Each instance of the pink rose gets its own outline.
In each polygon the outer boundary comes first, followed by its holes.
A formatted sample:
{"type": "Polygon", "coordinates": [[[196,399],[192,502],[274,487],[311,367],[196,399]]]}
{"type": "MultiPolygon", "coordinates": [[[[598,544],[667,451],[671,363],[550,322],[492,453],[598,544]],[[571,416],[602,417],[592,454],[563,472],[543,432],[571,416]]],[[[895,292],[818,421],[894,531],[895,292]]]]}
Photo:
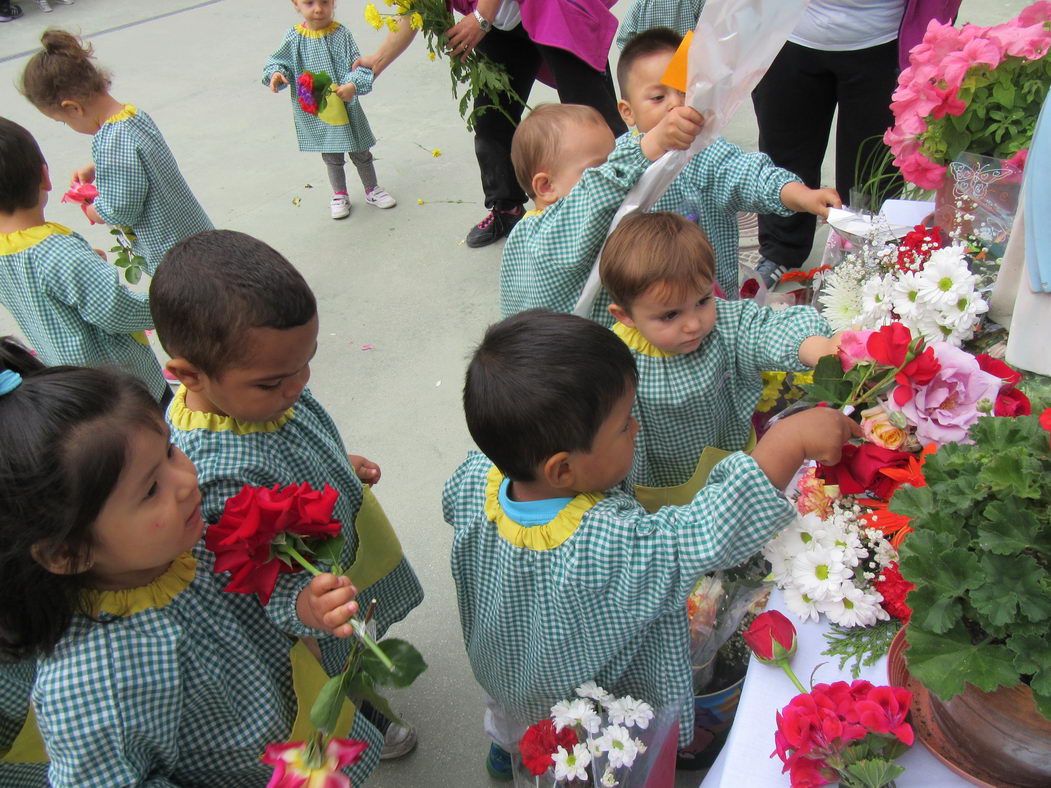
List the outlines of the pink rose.
{"type": "Polygon", "coordinates": [[[867,349],[868,340],[875,332],[871,330],[849,331],[843,333],[838,351],[838,355],[844,371],[848,371],[858,364],[871,363],[874,359],[867,349]]]}

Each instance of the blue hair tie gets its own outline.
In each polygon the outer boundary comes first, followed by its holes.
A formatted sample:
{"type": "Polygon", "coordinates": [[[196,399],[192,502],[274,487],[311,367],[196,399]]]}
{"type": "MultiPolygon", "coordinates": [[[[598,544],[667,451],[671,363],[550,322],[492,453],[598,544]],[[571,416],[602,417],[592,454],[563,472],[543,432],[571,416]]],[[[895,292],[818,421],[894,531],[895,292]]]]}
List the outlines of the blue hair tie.
{"type": "Polygon", "coordinates": [[[3,370],[0,374],[0,396],[8,394],[15,389],[21,384],[23,379],[20,374],[11,370],[3,370]]]}

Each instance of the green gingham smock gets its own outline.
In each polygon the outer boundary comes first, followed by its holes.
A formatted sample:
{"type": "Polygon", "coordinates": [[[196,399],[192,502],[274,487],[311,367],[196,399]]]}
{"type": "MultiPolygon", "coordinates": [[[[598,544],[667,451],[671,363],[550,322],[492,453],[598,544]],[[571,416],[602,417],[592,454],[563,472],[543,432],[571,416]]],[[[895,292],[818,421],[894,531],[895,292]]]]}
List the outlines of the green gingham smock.
{"type": "MultiPolygon", "coordinates": [[[[693,157],[651,210],[675,212],[685,216],[696,216],[696,221],[708,236],[716,255],[716,279],[727,298],[736,298],[739,288],[739,228],[737,218],[739,212],[771,213],[782,215],[792,214],[781,201],[780,192],[787,183],[800,180],[795,174],[774,165],[766,154],[746,152],[719,136],[706,148],[693,157]]],[[[630,132],[617,139],[617,148],[631,146],[632,138],[630,132]]]]}
{"type": "MultiPolygon", "coordinates": [[[[289,82],[295,129],[300,151],[328,153],[362,152],[377,144],[357,96],[371,92],[374,73],[369,69],[360,67],[351,71],[351,65],[361,54],[349,29],[334,20],[327,28],[317,31],[309,29],[300,23],[287,32],[280,46],[269,59],[263,69],[262,83],[268,87],[274,73],[281,72],[289,82]],[[332,78],[334,86],[352,82],[356,88],[356,94],[352,100],[345,103],[349,124],[340,126],[331,125],[302,110],[296,96],[296,78],[307,70],[316,73],[324,71],[332,78]]],[[[329,101],[340,99],[336,96],[330,96],[329,101]]]]}
{"type": "Polygon", "coordinates": [[[505,516],[497,498],[502,476],[485,456],[473,451],[444,486],[443,516],[454,528],[451,562],[466,649],[477,681],[514,718],[528,725],[548,716],[552,704],[572,696],[574,688],[590,678],[615,695],[631,694],[656,706],[679,708],[679,744],[684,747],[693,737],[693,696],[686,600],[697,579],[706,572],[737,565],[793,520],[793,509],[749,456],[736,452],[714,467],[708,484],[687,507],[666,507],[649,516],[635,499],[621,492],[578,495],[547,525],[524,528],[505,516]]]}
{"type": "Polygon", "coordinates": [[[616,39],[618,48],[623,49],[630,39],[639,33],[657,27],[668,27],[682,35],[695,29],[698,19],[705,4],[705,0],[634,0],[620,26],[616,39]]]}
{"type": "MultiPolygon", "coordinates": [[[[297,402],[279,420],[268,422],[241,422],[225,416],[191,411],[185,405],[185,388],[181,388],[168,408],[167,419],[172,431],[172,440],[196,465],[202,498],[202,515],[206,524],[215,524],[220,518],[227,500],[241,491],[243,485],[272,487],[308,482],[319,491],[327,483],[339,493],[333,516],[341,521],[346,542],[340,561],[347,568],[356,557],[358,541],[354,523],[362,503],[362,486],[348,460],[346,450],[333,420],[306,388],[297,402]]],[[[403,556],[393,571],[368,588],[358,588],[358,598],[366,602],[374,597],[379,601],[374,619],[380,637],[390,625],[402,619],[423,600],[423,591],[409,561],[403,556]]],[[[266,610],[281,630],[308,637],[314,630],[296,631],[296,603],[299,593],[312,579],[307,571],[281,575],[266,610]]],[[[331,676],[342,670],[350,640],[330,638],[322,643],[322,665],[331,676]]]]}
{"type": "Polygon", "coordinates": [[[100,193],[93,204],[101,219],[108,224],[132,228],[136,237],[133,250],[145,259],[144,269],[151,277],[167,251],[178,241],[200,232],[213,229],[213,224],[189,188],[172,153],[156,125],[149,115],[131,105],[125,105],[124,110],[105,121],[93,138],[92,154],[96,169],[95,185],[100,193]]]}
{"type": "MultiPolygon", "coordinates": [[[[618,145],[605,163],[586,170],[569,194],[538,212],[530,211],[514,227],[505,244],[500,265],[500,313],[504,317],[532,308],[545,308],[559,312],[571,313],[606,239],[613,217],[623,200],[650,163],[642,153],[638,138],[628,137],[627,142],[618,145]]],[[[590,318],[609,327],[613,321],[607,309],[610,302],[608,294],[602,289],[595,300],[590,318]]]]}
{"type": "MultiPolygon", "coordinates": [[[[222,591],[227,578],[212,571],[213,556],[200,542],[192,551],[177,558],[167,572],[145,588],[98,594],[99,622],[78,614],[51,655],[38,658],[32,702],[50,761],[47,783],[58,788],[107,788],[129,785],[255,788],[265,785],[273,769],[259,761],[267,744],[288,739],[297,710],[289,653],[294,641],[271,624],[256,598],[222,591]]],[[[348,770],[358,784],[376,764],[382,737],[360,714],[347,738],[363,738],[371,743],[361,762],[348,770]]],[[[16,782],[15,773],[0,765],[0,785],[41,786],[41,782],[16,782]]],[[[311,631],[322,640],[329,639],[321,632],[311,631]]]]}
{"type": "Polygon", "coordinates": [[[798,371],[808,369],[799,359],[799,345],[810,336],[831,334],[828,323],[813,307],[797,306],[781,310],[760,306],[753,300],[727,301],[716,299],[716,324],[697,350],[686,354],[667,353],[653,346],[637,330],[617,323],[613,330],[628,344],[640,374],[632,413],[639,422],[634,463],[628,481],[630,491],[636,485],[667,488],[688,482],[706,445],[730,451],[741,450],[750,436],[751,418],[764,387],[760,372],[771,370],[798,371]]]}
{"type": "Polygon", "coordinates": [[[115,366],[143,381],[158,400],[167,388],[159,362],[142,334],[138,340],[131,335],[153,327],[147,295],[129,290],[121,282],[117,268],[98,257],[84,238],[59,224],[49,223],[22,231],[0,235],[0,300],[16,319],[27,341],[46,365],[115,366]]]}

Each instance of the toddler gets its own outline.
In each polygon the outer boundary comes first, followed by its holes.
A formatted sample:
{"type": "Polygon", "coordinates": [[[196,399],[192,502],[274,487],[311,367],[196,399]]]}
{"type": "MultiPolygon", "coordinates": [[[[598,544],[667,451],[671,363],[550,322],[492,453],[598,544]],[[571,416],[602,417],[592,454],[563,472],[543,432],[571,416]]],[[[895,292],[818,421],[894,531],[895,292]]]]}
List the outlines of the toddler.
{"type": "Polygon", "coordinates": [[[333,20],[335,0],[291,0],[303,20],[287,32],[281,45],[264,66],[262,80],[274,93],[292,84],[291,100],[296,131],[300,152],[321,152],[334,194],[330,204],[331,217],[338,220],[347,217],[351,210],[344,168],[344,152],[348,153],[364,186],[366,203],[381,208],[393,208],[396,204],[395,198],[379,187],[370,149],[376,142],[357,97],[371,91],[374,73],[365,67],[351,68],[361,54],[349,29],[333,20]],[[325,109],[313,114],[304,110],[299,101],[297,79],[306,71],[317,73],[324,71],[334,81],[325,109]]]}
{"type": "MultiPolygon", "coordinates": [[[[747,153],[720,137],[691,159],[651,210],[671,211],[690,216],[704,229],[716,252],[715,280],[727,298],[735,298],[739,290],[739,234],[737,214],[743,211],[788,215],[797,210],[827,217],[828,206],[841,207],[839,196],[834,189],[810,189],[795,174],[774,166],[766,154],[747,153]]],[[[666,113],[677,111],[684,103],[684,93],[662,84],[661,80],[681,41],[681,35],[666,28],[656,28],[640,33],[625,46],[618,64],[617,75],[622,98],[618,105],[626,124],[645,134],[656,128],[666,113]]],[[[635,145],[630,132],[617,140],[618,147],[635,145]]]]}
{"type": "Polygon", "coordinates": [[[154,397],[166,404],[172,395],[143,331],[153,327],[147,296],[127,289],[120,281],[117,269],[99,257],[84,238],[61,225],[45,221],[44,211],[52,186],[46,162],[34,138],[25,128],[0,117],[0,302],[12,313],[30,345],[47,365],[117,366],[141,379],[154,397]]]}
{"type": "Polygon", "coordinates": [[[706,572],[737,565],[793,519],[793,506],[778,493],[807,457],[835,463],[845,441],[859,429],[845,416],[830,409],[816,408],[775,424],[751,454],[734,453],[714,467],[709,483],[689,504],[649,514],[630,496],[614,488],[629,474],[638,424],[632,415],[637,377],[631,352],[610,330],[574,315],[529,310],[491,326],[470,362],[463,393],[468,430],[483,453],[472,453],[447,482],[443,494],[443,516],[454,527],[452,563],[465,645],[477,680],[492,699],[485,724],[494,741],[489,763],[505,762],[525,726],[546,717],[550,707],[589,679],[616,695],[626,694],[678,712],[680,745],[688,744],[693,732],[693,702],[685,602],[697,579],[706,572]]]}
{"type": "MultiPolygon", "coordinates": [[[[151,304],[160,340],[171,358],[166,367],[183,383],[167,412],[173,440],[198,467],[204,522],[214,525],[228,500],[245,485],[268,486],[308,482],[316,489],[330,484],[339,494],[333,516],[341,521],[346,542],[340,562],[364,598],[379,600],[374,619],[380,636],[422,601],[423,591],[384,512],[368,485],[380,481],[380,467],[362,457],[348,454],[333,420],[306,387],[316,349],[319,325],[315,297],[299,272],[275,250],[253,237],[231,231],[210,231],[182,241],[169,252],[151,283],[151,304]]],[[[300,573],[281,576],[267,609],[282,626],[294,615],[306,576],[300,573]]],[[[405,755],[415,746],[414,730],[376,718],[386,730],[383,758],[405,755]]],[[[333,676],[341,670],[347,655],[347,642],[330,640],[320,643],[322,665],[333,676]]]]}
{"type": "Polygon", "coordinates": [[[22,76],[22,92],[45,116],[64,123],[76,132],[92,135],[92,163],[75,171],[72,185],[94,183],[99,195],[86,210],[89,220],[124,228],[134,252],[144,258],[143,270],[152,275],[166,252],[177,240],[214,227],[182,176],[172,153],[153,120],[137,107],[117,101],[110,93],[110,74],[94,65],[91,47],[85,47],[77,37],[60,30],[47,30],[42,37],[43,50],[29,59],[22,76]]]}
{"type": "MultiPolygon", "coordinates": [[[[289,636],[307,624],[277,628],[254,597],[222,591],[228,579],[214,571],[214,556],[203,547],[200,491],[193,463],[172,442],[157,402],[140,382],[117,371],[62,367],[33,371],[0,346],[0,586],[0,639],[3,734],[9,740],[10,724],[25,719],[27,690],[49,763],[0,763],[0,784],[83,788],[138,785],[264,786],[272,769],[259,761],[266,746],[290,738],[297,714],[289,636]]],[[[321,599],[334,624],[342,626],[357,609],[353,587],[344,583],[321,599]]],[[[349,736],[359,738],[361,725],[354,725],[349,736]]]]}
{"type": "MultiPolygon", "coordinates": [[[[510,234],[503,250],[500,272],[500,311],[504,317],[536,306],[571,313],[608,232],[612,219],[627,193],[650,164],[670,149],[687,149],[702,127],[702,116],[686,106],[666,115],[646,137],[634,138],[615,149],[614,137],[602,117],[594,108],[569,104],[547,104],[536,107],[515,129],[511,152],[516,176],[524,191],[535,200],[536,209],[527,213],[510,234]]],[[[609,325],[608,301],[599,297],[592,311],[592,318],[609,325]]]]}
{"type": "Polygon", "coordinates": [[[651,512],[663,505],[688,503],[703,485],[711,466],[729,451],[744,449],[751,433],[750,419],[762,392],[762,370],[799,371],[816,365],[821,356],[836,353],[839,341],[829,337],[828,323],[810,306],[798,306],[776,311],[750,300],[726,301],[713,296],[714,253],[702,230],[678,214],[662,212],[628,216],[611,234],[600,257],[601,280],[613,301],[608,310],[616,320],[613,329],[630,350],[640,374],[633,414],[640,423],[635,459],[627,486],[651,512]]]}

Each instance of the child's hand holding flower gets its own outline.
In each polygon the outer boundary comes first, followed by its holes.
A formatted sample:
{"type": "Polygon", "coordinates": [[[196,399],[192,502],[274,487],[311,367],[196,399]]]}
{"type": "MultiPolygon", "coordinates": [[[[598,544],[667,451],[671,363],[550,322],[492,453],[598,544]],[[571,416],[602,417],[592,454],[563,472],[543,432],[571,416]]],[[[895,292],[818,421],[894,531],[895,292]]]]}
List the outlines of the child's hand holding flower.
{"type": "Polygon", "coordinates": [[[296,605],[298,617],[306,625],[342,638],[348,637],[354,632],[349,620],[358,613],[358,605],[355,601],[357,590],[347,577],[324,573],[314,577],[298,596],[296,605]]]}
{"type": "Polygon", "coordinates": [[[342,85],[333,87],[333,91],[339,98],[345,102],[349,102],[352,101],[356,94],[356,87],[351,81],[342,85]]]}

